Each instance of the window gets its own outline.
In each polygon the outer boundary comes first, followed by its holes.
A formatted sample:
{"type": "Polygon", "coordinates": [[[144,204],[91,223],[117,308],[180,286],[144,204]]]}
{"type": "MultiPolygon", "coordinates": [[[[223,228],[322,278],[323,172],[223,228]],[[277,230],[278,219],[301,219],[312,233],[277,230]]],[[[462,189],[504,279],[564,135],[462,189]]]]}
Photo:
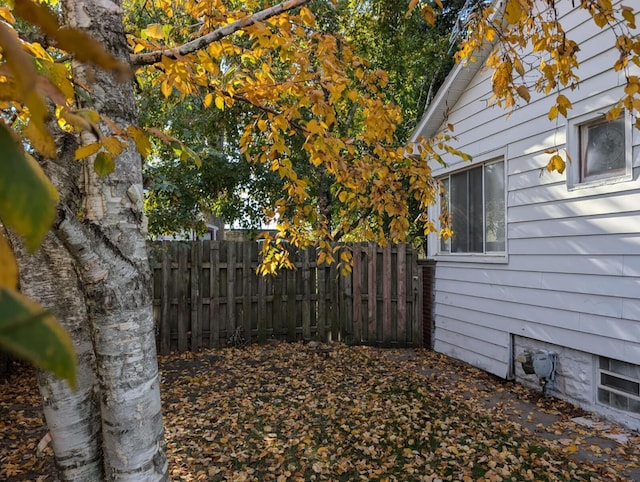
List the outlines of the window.
{"type": "Polygon", "coordinates": [[[444,190],[442,210],[449,213],[450,223],[453,234],[449,239],[442,239],[440,245],[440,253],[492,253],[505,251],[505,176],[503,160],[495,160],[470,169],[452,174],[442,179],[444,190]]]}
{"type": "Polygon", "coordinates": [[[640,413],[640,366],[627,363],[604,357],[600,357],[599,362],[599,371],[598,390],[597,397],[599,402],[617,409],[636,413],[640,413]]]}
{"type": "Polygon", "coordinates": [[[569,188],[587,187],[615,182],[632,180],[631,131],[631,120],[630,115],[623,113],[618,119],[608,122],[603,114],[582,116],[569,122],[567,140],[570,157],[574,162],[570,163],[567,180],[569,188]]]}

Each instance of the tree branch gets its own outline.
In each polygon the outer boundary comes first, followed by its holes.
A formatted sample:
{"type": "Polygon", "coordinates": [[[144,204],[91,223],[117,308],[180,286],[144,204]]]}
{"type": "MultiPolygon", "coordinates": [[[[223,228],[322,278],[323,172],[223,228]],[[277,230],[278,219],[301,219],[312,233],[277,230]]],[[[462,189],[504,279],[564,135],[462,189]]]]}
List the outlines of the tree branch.
{"type": "Polygon", "coordinates": [[[132,67],[138,67],[146,65],[150,65],[158,62],[164,57],[175,59],[181,56],[187,55],[202,49],[210,44],[230,35],[238,31],[287,11],[300,7],[310,2],[310,0],[288,0],[286,1],[238,20],[185,44],[178,47],[150,52],[131,55],[130,59],[132,67]]]}
{"type": "Polygon", "coordinates": [[[373,213],[373,208],[369,207],[356,219],[351,221],[347,226],[344,226],[337,230],[332,233],[332,241],[336,242],[340,241],[344,235],[356,229],[359,224],[363,222],[367,217],[373,213]]]}
{"type": "MultiPolygon", "coordinates": [[[[226,91],[223,91],[223,94],[232,98],[235,100],[243,102],[248,104],[268,114],[272,114],[277,116],[282,114],[275,110],[257,103],[253,101],[242,95],[237,94],[233,94],[233,95],[226,91]]],[[[290,126],[294,128],[304,134],[309,134],[309,131],[304,127],[298,123],[292,120],[287,120],[290,126]]]]}

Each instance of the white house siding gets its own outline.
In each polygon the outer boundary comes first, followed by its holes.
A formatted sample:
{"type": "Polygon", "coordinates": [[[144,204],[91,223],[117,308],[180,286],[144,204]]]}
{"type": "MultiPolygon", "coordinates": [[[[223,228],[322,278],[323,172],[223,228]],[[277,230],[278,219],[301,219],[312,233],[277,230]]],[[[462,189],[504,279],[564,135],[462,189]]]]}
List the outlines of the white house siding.
{"type": "MultiPolygon", "coordinates": [[[[559,374],[555,394],[629,424],[640,426],[640,417],[603,408],[595,402],[596,364],[598,355],[640,365],[640,140],[640,134],[633,129],[633,181],[568,191],[565,175],[543,171],[549,156],[544,150],[555,145],[564,148],[566,131],[565,120],[549,121],[547,115],[552,100],[538,95],[508,116],[499,107],[487,108],[485,103],[491,96],[490,72],[478,72],[456,102],[448,104],[446,123],[454,123],[458,148],[477,158],[486,153],[504,154],[507,177],[507,256],[503,259],[488,259],[480,255],[458,256],[436,255],[435,310],[435,349],[501,376],[528,380],[512,358],[526,348],[530,349],[551,348],[559,354],[559,374]]],[[[612,44],[610,32],[600,32],[582,11],[563,16],[564,27],[571,26],[569,36],[581,43],[580,87],[576,90],[563,92],[574,104],[570,117],[592,112],[603,112],[621,96],[625,77],[609,69],[618,53],[602,49],[612,44]]],[[[470,165],[450,157],[448,168],[434,166],[433,176],[443,175],[470,165]]],[[[438,241],[434,236],[430,241],[430,253],[437,253],[438,241]]],[[[414,136],[435,134],[416,130],[414,136]]],[[[572,2],[561,2],[566,9],[572,2]]]]}

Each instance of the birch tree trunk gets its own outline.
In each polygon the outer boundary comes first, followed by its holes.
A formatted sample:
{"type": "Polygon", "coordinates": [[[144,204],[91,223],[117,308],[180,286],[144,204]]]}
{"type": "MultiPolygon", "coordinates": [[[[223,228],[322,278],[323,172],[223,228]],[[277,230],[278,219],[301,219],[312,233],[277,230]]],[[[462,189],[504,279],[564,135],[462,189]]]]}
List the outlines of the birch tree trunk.
{"type": "MultiPolygon", "coordinates": [[[[22,292],[38,301],[44,306],[50,308],[65,327],[72,338],[77,357],[77,387],[75,391],[70,390],[66,382],[60,380],[48,372],[38,372],[38,383],[43,402],[43,409],[52,438],[52,444],[61,478],[65,480],[80,480],[95,481],[103,479],[103,464],[101,458],[101,434],[99,394],[95,370],[95,359],[87,310],[74,260],[70,256],[56,232],[50,232],[36,254],[28,257],[18,240],[12,237],[12,242],[20,267],[20,282],[22,292]]],[[[50,175],[54,165],[50,165],[48,170],[50,175]]]]}
{"type": "MultiPolygon", "coordinates": [[[[54,162],[42,162],[61,195],[56,223],[38,253],[29,257],[13,238],[19,265],[22,291],[52,309],[65,328],[70,331],[78,356],[78,388],[75,392],[47,374],[39,375],[39,384],[57,463],[63,480],[92,481],[110,480],[151,481],[168,479],[168,469],[165,451],[153,320],[150,275],[145,242],[146,220],[143,213],[141,158],[132,144],[117,158],[115,171],[104,178],[98,178],[90,163],[73,161],[74,141],[67,135],[59,135],[59,158],[54,162]]],[[[61,5],[67,25],[87,32],[121,60],[129,61],[122,19],[121,0],[64,0],[61,5]]],[[[91,104],[85,107],[96,110],[124,128],[137,122],[132,82],[120,83],[107,73],[78,64],[74,66],[74,76],[91,90],[91,104]]]]}

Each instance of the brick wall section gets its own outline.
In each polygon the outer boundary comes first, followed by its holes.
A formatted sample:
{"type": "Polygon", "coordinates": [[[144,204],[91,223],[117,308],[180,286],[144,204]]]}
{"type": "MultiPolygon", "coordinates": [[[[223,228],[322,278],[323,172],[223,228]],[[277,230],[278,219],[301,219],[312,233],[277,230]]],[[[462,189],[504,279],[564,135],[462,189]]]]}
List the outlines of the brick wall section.
{"type": "Polygon", "coordinates": [[[430,260],[419,260],[419,267],[421,270],[423,285],[423,304],[422,308],[423,330],[423,346],[429,349],[433,349],[434,321],[434,314],[435,284],[435,262],[430,260]]]}

